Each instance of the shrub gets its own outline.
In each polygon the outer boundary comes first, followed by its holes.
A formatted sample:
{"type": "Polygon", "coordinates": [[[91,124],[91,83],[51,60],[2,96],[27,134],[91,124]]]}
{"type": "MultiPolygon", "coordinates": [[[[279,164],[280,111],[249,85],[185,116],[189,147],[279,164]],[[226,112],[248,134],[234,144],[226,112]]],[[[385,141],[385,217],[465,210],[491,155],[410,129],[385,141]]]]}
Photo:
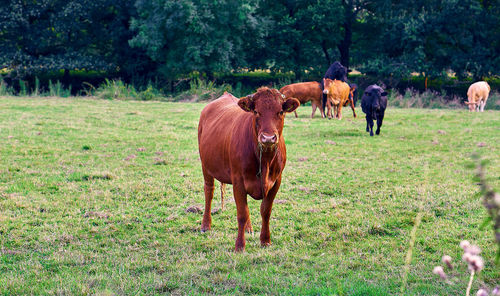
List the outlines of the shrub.
{"type": "Polygon", "coordinates": [[[453,97],[452,99],[447,99],[442,95],[438,92],[430,90],[420,93],[414,89],[406,89],[403,95],[395,91],[391,92],[389,96],[389,105],[394,107],[405,108],[429,108],[433,109],[452,108],[463,108],[463,104],[461,103],[461,99],[457,97],[453,97]]]}
{"type": "Polygon", "coordinates": [[[221,96],[225,91],[229,92],[233,91],[231,85],[225,84],[218,86],[212,81],[205,82],[207,81],[197,78],[190,81],[190,86],[189,90],[183,92],[176,96],[173,100],[180,101],[189,101],[193,102],[200,101],[210,101],[215,99],[221,96]]]}
{"type": "Polygon", "coordinates": [[[13,95],[13,91],[12,88],[8,87],[4,80],[0,80],[0,96],[9,96],[13,95]]]}
{"type": "Polygon", "coordinates": [[[62,84],[59,80],[54,84],[50,79],[49,81],[49,94],[50,96],[59,97],[67,97],[71,96],[71,87],[70,85],[68,89],[64,89],[64,88],[62,84]]]}
{"type": "Polygon", "coordinates": [[[119,80],[113,80],[105,79],[105,83],[101,84],[96,91],[96,96],[102,99],[112,100],[115,99],[134,99],[138,97],[137,93],[134,87],[130,85],[126,85],[123,81],[119,80]]]}
{"type": "Polygon", "coordinates": [[[138,95],[139,99],[146,101],[148,100],[152,100],[155,98],[160,96],[160,95],[156,89],[155,90],[151,84],[149,84],[147,88],[143,91],[141,91],[138,95]]]}
{"type": "Polygon", "coordinates": [[[500,93],[497,91],[491,91],[485,107],[485,110],[489,110],[491,109],[496,110],[500,110],[500,93]]]}

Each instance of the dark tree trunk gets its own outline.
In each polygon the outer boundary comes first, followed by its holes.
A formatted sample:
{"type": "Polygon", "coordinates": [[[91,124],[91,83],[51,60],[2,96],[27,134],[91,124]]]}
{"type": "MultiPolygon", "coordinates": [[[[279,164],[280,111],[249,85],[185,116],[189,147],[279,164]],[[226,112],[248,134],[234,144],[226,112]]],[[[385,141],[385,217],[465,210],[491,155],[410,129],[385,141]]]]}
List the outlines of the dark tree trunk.
{"type": "Polygon", "coordinates": [[[328,49],[326,45],[326,41],[324,40],[323,39],[322,44],[321,44],[325,59],[326,59],[327,63],[328,66],[332,64],[332,61],[330,56],[328,52],[328,49]]]}
{"type": "Polygon", "coordinates": [[[339,51],[340,55],[340,63],[344,66],[349,69],[350,51],[350,47],[352,43],[352,25],[356,17],[356,13],[354,10],[354,5],[352,0],[348,1],[343,1],[344,6],[346,15],[345,20],[343,24],[344,32],[344,37],[338,46],[339,51]]]}
{"type": "Polygon", "coordinates": [[[68,69],[64,69],[64,74],[62,80],[63,80],[62,82],[65,87],[69,87],[70,83],[71,85],[70,74],[70,70],[68,69]]]}

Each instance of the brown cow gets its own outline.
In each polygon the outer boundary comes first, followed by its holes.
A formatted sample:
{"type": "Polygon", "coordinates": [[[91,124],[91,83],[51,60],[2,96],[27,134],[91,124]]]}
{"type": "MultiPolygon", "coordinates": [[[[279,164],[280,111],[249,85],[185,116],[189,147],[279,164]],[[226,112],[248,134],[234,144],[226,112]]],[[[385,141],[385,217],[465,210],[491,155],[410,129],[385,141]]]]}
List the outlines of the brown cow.
{"type": "Polygon", "coordinates": [[[262,218],[262,225],[260,240],[262,246],[270,245],[269,221],[273,202],[280,186],[282,173],[286,160],[286,152],[285,143],[282,133],[284,122],[285,112],[293,112],[301,103],[295,98],[285,98],[278,90],[261,87],[255,94],[239,99],[228,93],[207,105],[201,113],[198,130],[199,150],[204,178],[205,208],[201,229],[204,233],[211,228],[211,205],[214,189],[214,178],[223,183],[233,184],[233,190],[237,211],[238,233],[235,245],[235,251],[243,251],[245,246],[244,231],[251,231],[251,225],[247,200],[247,194],[258,200],[262,200],[260,211],[262,218]]]}
{"type": "Polygon", "coordinates": [[[345,101],[343,107],[345,107],[348,105],[350,105],[353,112],[353,115],[355,119],[357,116],[355,110],[355,103],[354,98],[355,100],[355,94],[357,90],[357,85],[353,84],[354,85],[350,85],[349,97],[347,101],[345,101]]]}
{"type": "MultiPolygon", "coordinates": [[[[311,118],[313,118],[317,108],[319,108],[322,117],[325,117],[323,110],[321,107],[322,93],[322,88],[320,82],[311,81],[313,82],[308,82],[296,83],[287,85],[280,89],[280,92],[286,96],[298,99],[302,105],[311,100],[312,107],[312,111],[311,118]]],[[[296,119],[298,117],[296,111],[294,111],[296,119]]]]}
{"type": "MultiPolygon", "coordinates": [[[[328,109],[327,115],[330,120],[332,117],[332,109],[333,107],[334,117],[340,120],[342,119],[342,107],[349,101],[350,89],[348,84],[339,80],[332,80],[324,77],[323,81],[325,86],[324,93],[327,94],[327,100],[326,105],[328,109]]],[[[355,117],[355,113],[353,103],[351,103],[351,107],[353,111],[355,117]]]]}

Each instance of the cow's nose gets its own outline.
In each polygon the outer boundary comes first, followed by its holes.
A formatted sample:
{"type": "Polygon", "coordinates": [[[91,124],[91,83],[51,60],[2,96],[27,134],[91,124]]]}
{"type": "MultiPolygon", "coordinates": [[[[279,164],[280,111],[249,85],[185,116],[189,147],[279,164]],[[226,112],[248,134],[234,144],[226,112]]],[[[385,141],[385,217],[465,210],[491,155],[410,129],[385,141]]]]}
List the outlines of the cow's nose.
{"type": "Polygon", "coordinates": [[[275,144],[277,140],[277,138],[276,134],[271,135],[267,135],[263,133],[260,138],[261,142],[261,143],[266,144],[275,144]]]}

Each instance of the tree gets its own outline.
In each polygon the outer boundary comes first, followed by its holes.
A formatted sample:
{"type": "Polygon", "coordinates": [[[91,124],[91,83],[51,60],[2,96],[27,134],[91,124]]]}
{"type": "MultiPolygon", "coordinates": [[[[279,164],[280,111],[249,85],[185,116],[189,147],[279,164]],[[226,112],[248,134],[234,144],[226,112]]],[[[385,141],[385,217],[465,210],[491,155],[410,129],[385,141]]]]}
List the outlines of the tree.
{"type": "Polygon", "coordinates": [[[37,73],[64,70],[67,78],[70,70],[78,69],[110,71],[114,72],[123,70],[122,65],[129,65],[131,61],[124,58],[131,56],[128,45],[129,33],[128,26],[129,20],[133,13],[132,6],[126,0],[72,0],[68,1],[56,0],[36,0],[32,1],[14,0],[0,7],[0,64],[2,68],[10,68],[20,78],[37,73]]]}
{"type": "Polygon", "coordinates": [[[274,70],[289,71],[294,71],[298,79],[304,70],[322,72],[338,57],[335,49],[337,44],[341,37],[341,25],[343,14],[343,9],[338,0],[327,0],[323,1],[311,0],[299,0],[295,1],[287,0],[274,1],[264,0],[259,9],[260,14],[270,19],[269,32],[266,38],[266,45],[260,56],[266,60],[262,63],[274,70]]]}
{"type": "Polygon", "coordinates": [[[215,1],[203,0],[181,1],[155,0],[151,1],[139,0],[136,4],[139,16],[133,20],[132,25],[137,32],[135,36],[130,42],[131,46],[143,48],[154,61],[159,64],[159,71],[161,75],[171,81],[194,71],[198,71],[207,74],[210,79],[216,71],[230,71],[247,65],[247,54],[244,49],[248,48],[254,40],[253,46],[258,46],[263,34],[263,30],[260,19],[255,16],[255,1],[235,1],[225,0],[215,1]]]}
{"type": "Polygon", "coordinates": [[[361,69],[368,72],[386,75],[407,75],[411,72],[420,73],[427,77],[434,77],[446,75],[446,71],[450,70],[462,77],[471,73],[476,79],[498,73],[499,65],[491,62],[498,59],[498,43],[493,36],[498,36],[498,4],[483,4],[487,1],[469,0],[443,0],[439,1],[380,1],[374,18],[370,20],[380,28],[378,39],[372,40],[369,51],[374,53],[361,69]]]}

